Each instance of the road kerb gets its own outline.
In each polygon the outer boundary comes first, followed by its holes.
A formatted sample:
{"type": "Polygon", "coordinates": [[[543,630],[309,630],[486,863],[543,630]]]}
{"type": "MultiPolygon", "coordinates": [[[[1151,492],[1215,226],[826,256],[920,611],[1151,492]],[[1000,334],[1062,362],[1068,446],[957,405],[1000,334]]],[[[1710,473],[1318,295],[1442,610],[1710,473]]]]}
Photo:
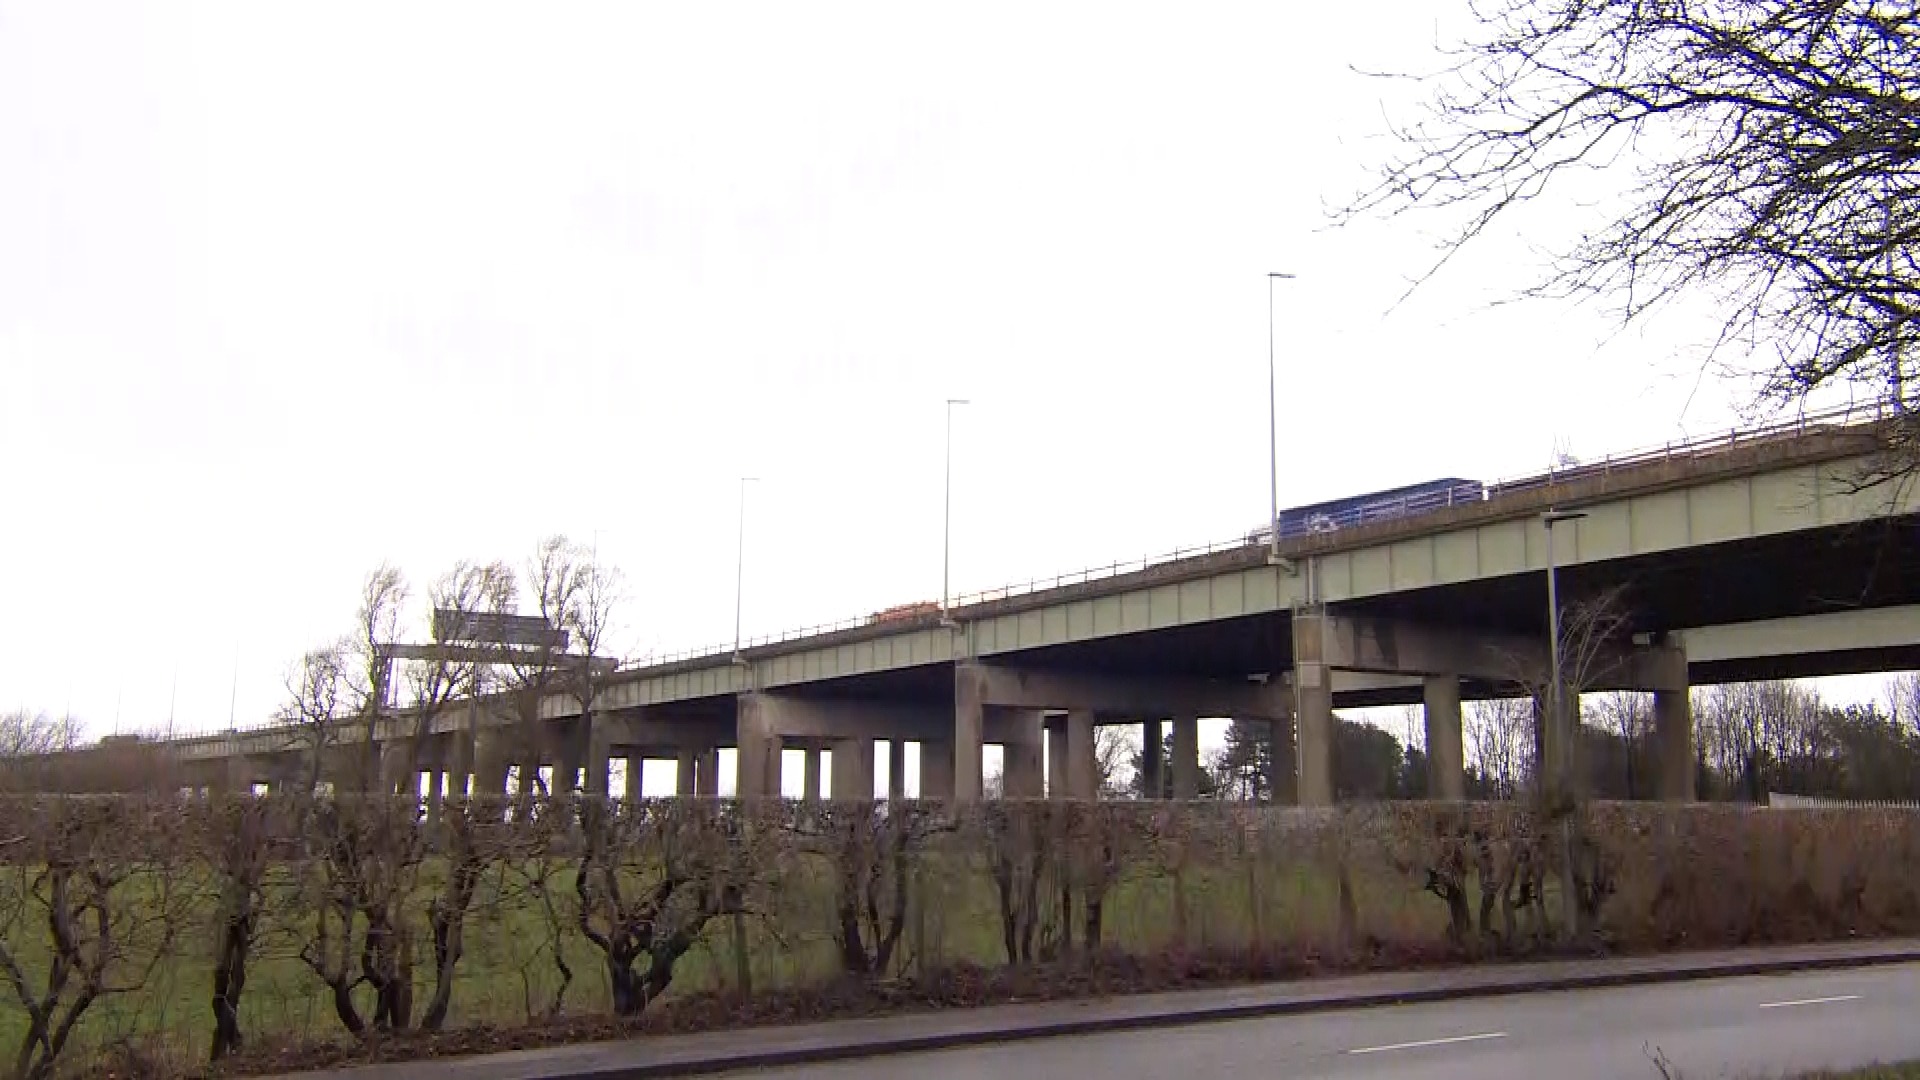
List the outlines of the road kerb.
{"type": "MultiPolygon", "coordinates": [[[[1435,986],[1192,1007],[1173,1007],[1129,1013],[1002,1024],[925,1033],[818,1040],[796,1030],[795,1045],[680,1054],[640,1039],[598,1047],[608,1053],[629,1052],[643,1059],[650,1049],[667,1051],[648,1059],[604,1063],[556,1062],[545,1071],[536,1060],[541,1051],[523,1051],[505,1055],[460,1058],[376,1065],[300,1074],[290,1080],[382,1080],[404,1074],[412,1080],[434,1080],[438,1074],[488,1080],[638,1080],[796,1066],[1050,1038],[1104,1034],[1186,1025],[1514,995],[1855,968],[1920,962],[1920,947],[1886,952],[1736,961],[1435,986]]],[[[832,1022],[807,1026],[809,1031],[831,1030],[832,1022]]],[[[1105,999],[1109,1003],[1125,1002],[1122,997],[1105,999]]]]}

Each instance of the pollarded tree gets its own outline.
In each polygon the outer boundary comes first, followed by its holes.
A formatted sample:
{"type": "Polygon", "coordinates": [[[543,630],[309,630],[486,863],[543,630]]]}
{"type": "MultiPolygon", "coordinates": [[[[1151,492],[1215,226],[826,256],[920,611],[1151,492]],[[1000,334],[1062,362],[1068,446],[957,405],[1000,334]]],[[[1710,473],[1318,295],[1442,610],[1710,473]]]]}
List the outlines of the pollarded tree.
{"type": "Polygon", "coordinates": [[[1542,241],[1560,257],[1536,293],[1602,299],[1630,322],[1683,293],[1716,298],[1725,317],[1720,343],[1743,342],[1759,356],[1767,396],[1792,403],[1816,389],[1843,385],[1878,402],[1906,392],[1914,373],[1920,317],[1920,9],[1910,0],[1487,0],[1473,8],[1479,33],[1453,51],[1443,72],[1429,77],[1425,116],[1395,133],[1403,152],[1345,215],[1434,208],[1452,220],[1440,262],[1522,204],[1592,168],[1609,165],[1636,170],[1621,199],[1603,205],[1601,226],[1542,241]]]}

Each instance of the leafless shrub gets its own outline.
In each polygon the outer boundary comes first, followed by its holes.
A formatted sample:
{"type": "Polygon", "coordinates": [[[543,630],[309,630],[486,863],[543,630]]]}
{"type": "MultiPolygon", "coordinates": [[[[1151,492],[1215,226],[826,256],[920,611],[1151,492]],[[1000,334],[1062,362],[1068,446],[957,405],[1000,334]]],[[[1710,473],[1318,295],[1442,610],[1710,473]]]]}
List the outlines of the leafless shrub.
{"type": "Polygon", "coordinates": [[[11,808],[30,812],[36,825],[23,843],[10,846],[0,873],[0,975],[28,1020],[14,1058],[14,1075],[22,1080],[40,1080],[53,1074],[79,1023],[97,1003],[114,995],[138,995],[171,951],[194,894],[187,868],[155,855],[177,849],[177,823],[164,805],[142,801],[51,799],[11,808]],[[36,940],[46,951],[36,958],[24,946],[36,940]]]}
{"type": "Polygon", "coordinates": [[[751,803],[720,807],[694,799],[630,804],[589,797],[575,803],[580,823],[580,853],[575,874],[575,917],[580,934],[600,951],[609,980],[616,1015],[636,1016],[670,986],[678,963],[700,938],[712,917],[750,911],[758,882],[756,867],[773,863],[781,830],[755,817],[751,803]]]}

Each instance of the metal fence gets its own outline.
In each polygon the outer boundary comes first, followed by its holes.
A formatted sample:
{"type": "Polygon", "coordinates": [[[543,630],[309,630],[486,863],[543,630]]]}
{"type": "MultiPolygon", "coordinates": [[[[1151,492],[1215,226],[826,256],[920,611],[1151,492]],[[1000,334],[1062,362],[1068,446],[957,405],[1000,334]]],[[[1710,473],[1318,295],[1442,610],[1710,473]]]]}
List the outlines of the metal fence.
{"type": "Polygon", "coordinates": [[[1782,793],[1768,792],[1766,807],[1776,809],[1851,809],[1920,811],[1920,801],[1904,800],[1846,800],[1804,796],[1782,793]]]}

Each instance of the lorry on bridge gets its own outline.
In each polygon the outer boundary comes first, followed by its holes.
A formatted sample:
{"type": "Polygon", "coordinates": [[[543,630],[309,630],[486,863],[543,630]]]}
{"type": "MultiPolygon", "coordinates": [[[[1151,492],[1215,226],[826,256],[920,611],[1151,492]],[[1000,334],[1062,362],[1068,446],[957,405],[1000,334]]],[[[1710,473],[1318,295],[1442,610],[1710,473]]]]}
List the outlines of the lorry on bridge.
{"type": "MultiPolygon", "coordinates": [[[[1488,497],[1486,487],[1479,481],[1456,478],[1442,478],[1416,484],[1280,510],[1278,525],[1281,540],[1300,536],[1418,515],[1465,503],[1482,502],[1488,497]]],[[[1250,531],[1246,540],[1250,544],[1272,543],[1272,522],[1250,531]]]]}

